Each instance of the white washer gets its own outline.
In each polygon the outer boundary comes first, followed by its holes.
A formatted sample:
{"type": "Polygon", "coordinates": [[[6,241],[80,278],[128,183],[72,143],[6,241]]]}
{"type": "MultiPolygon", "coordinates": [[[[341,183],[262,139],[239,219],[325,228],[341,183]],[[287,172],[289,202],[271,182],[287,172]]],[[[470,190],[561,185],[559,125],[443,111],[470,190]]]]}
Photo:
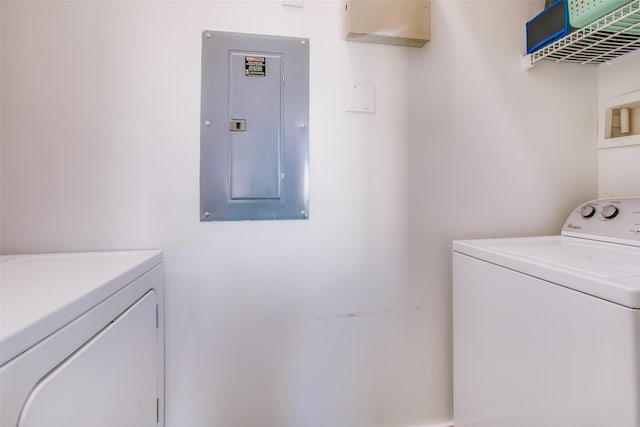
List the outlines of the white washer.
{"type": "Polygon", "coordinates": [[[453,241],[453,280],[454,422],[456,427],[640,427],[640,198],[594,200],[581,206],[571,213],[559,236],[461,241],[453,241]]]}
{"type": "Polygon", "coordinates": [[[155,427],[163,424],[164,388],[164,329],[163,325],[164,287],[162,252],[155,250],[2,256],[0,260],[0,426],[5,427],[80,427],[155,427]]]}

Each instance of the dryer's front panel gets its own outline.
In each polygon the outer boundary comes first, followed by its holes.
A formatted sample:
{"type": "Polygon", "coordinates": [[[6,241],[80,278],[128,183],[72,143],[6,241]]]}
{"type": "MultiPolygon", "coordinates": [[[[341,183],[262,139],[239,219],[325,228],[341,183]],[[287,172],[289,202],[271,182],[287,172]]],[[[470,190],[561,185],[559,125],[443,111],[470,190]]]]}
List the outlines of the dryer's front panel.
{"type": "Polygon", "coordinates": [[[49,373],[38,383],[29,396],[19,418],[18,427],[84,426],[89,427],[131,427],[156,426],[158,414],[156,384],[156,292],[149,291],[130,307],[73,354],[49,373]]]}

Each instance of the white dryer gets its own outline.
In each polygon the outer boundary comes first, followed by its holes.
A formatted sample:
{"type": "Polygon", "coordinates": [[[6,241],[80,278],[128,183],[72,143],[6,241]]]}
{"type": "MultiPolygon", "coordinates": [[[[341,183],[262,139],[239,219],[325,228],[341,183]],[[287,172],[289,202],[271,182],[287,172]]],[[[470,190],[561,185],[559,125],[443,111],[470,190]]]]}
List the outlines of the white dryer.
{"type": "Polygon", "coordinates": [[[0,260],[0,427],[155,427],[163,424],[164,388],[164,277],[161,251],[155,250],[2,256],[0,260]]]}
{"type": "Polygon", "coordinates": [[[579,207],[570,214],[559,236],[461,241],[453,241],[453,280],[454,422],[457,427],[640,427],[640,198],[594,200],[579,207]]]}

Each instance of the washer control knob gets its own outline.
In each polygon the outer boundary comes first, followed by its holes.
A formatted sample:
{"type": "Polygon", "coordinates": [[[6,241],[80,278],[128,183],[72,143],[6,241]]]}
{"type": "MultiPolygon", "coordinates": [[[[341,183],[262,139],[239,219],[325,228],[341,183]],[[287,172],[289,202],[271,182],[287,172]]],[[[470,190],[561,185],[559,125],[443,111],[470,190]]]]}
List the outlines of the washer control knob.
{"type": "Polygon", "coordinates": [[[589,218],[593,216],[596,212],[595,206],[588,204],[581,207],[580,213],[583,218],[589,218]]]}
{"type": "Polygon", "coordinates": [[[609,219],[616,217],[619,211],[617,207],[613,205],[609,205],[605,206],[602,211],[602,214],[604,218],[609,219]]]}

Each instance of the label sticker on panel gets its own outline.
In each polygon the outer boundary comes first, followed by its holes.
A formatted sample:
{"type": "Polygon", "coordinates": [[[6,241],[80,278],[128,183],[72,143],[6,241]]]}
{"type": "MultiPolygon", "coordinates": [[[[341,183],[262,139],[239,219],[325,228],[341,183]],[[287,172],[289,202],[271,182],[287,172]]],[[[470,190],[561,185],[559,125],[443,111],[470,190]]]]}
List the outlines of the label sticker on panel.
{"type": "Polygon", "coordinates": [[[266,74],[266,57],[245,56],[245,76],[260,76],[264,77],[266,74]]]}

